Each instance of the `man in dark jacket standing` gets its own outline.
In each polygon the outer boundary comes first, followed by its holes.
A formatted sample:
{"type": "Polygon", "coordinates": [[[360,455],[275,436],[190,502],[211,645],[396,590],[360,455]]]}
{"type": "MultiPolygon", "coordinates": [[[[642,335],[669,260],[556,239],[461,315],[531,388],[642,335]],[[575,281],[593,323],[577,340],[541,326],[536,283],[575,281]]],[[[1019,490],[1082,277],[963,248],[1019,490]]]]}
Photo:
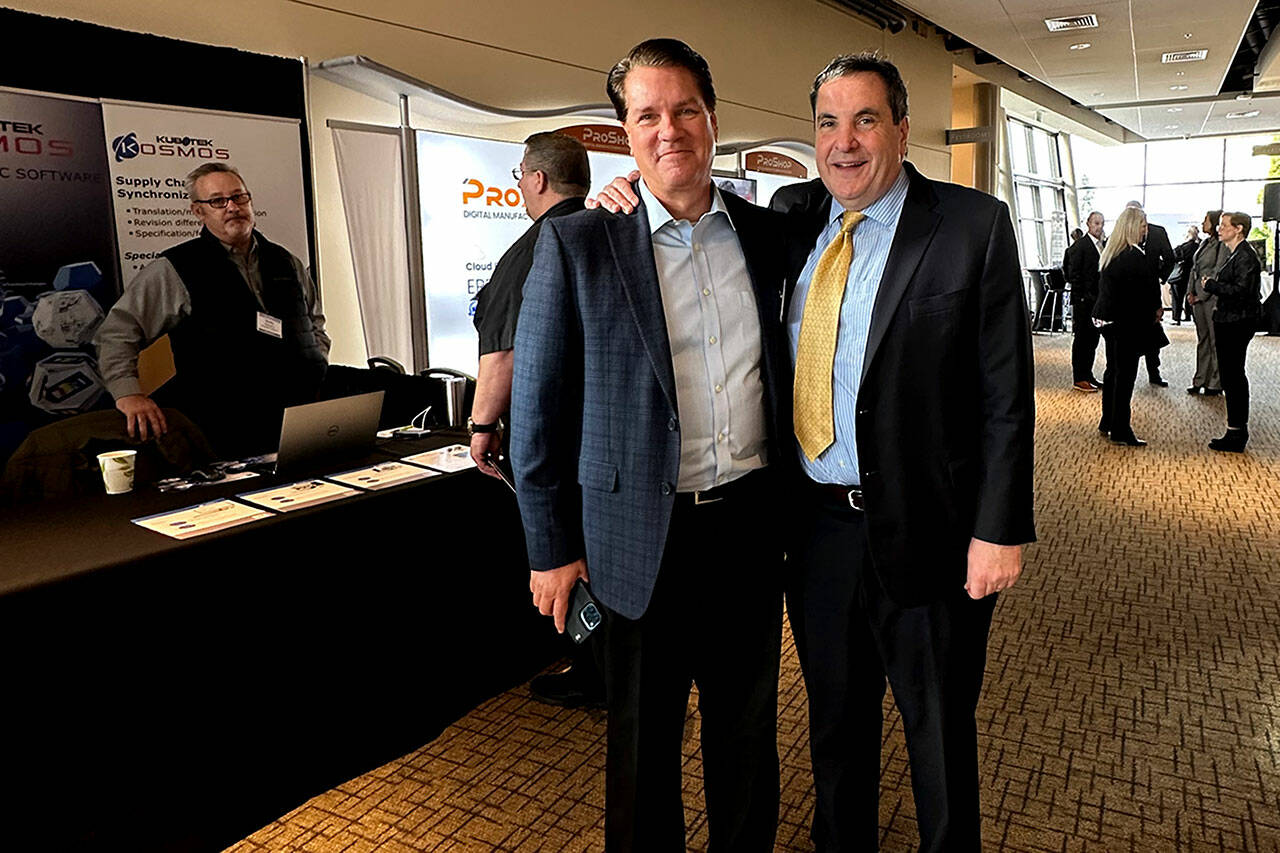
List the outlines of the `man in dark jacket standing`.
{"type": "Polygon", "coordinates": [[[1063,262],[1064,276],[1070,285],[1073,323],[1072,368],[1074,389],[1084,392],[1096,392],[1101,386],[1092,373],[1100,331],[1092,322],[1093,307],[1098,295],[1100,253],[1105,243],[1103,231],[1105,220],[1099,211],[1091,211],[1086,220],[1087,234],[1076,241],[1065,251],[1063,262]]]}
{"type": "MultiPolygon", "coordinates": [[[[1154,267],[1161,285],[1167,280],[1175,264],[1174,252],[1166,230],[1161,226],[1150,221],[1148,216],[1148,233],[1142,247],[1149,261],[1154,267]]],[[[1169,384],[1161,377],[1159,349],[1168,343],[1157,319],[1152,330],[1152,342],[1144,351],[1150,384],[1166,388],[1169,384]]],[[[1140,201],[1132,200],[1126,204],[1126,208],[1144,209],[1140,201]]]]}

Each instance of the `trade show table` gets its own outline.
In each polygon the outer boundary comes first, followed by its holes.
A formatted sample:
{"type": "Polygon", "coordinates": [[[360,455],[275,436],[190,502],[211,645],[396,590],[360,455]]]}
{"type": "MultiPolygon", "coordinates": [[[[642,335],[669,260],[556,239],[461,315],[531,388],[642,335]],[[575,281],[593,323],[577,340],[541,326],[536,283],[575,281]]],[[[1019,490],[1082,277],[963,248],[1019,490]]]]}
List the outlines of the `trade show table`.
{"type": "MultiPolygon", "coordinates": [[[[140,527],[132,519],[303,479],[263,477],[166,493],[144,486],[129,494],[23,506],[0,517],[0,720],[5,836],[17,849],[219,850],[311,797],[423,744],[480,702],[524,680],[563,651],[551,627],[529,604],[527,565],[514,496],[498,481],[467,469],[278,515],[181,542],[140,527]]],[[[467,440],[458,430],[383,446],[367,458],[304,474],[318,476],[467,440]]]]}

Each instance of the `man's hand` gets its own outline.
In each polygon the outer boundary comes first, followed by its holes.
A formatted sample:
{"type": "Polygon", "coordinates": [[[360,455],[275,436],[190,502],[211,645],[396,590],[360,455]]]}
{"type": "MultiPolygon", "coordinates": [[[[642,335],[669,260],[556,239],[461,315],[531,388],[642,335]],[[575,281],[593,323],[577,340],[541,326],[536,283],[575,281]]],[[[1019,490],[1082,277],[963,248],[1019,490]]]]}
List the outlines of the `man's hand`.
{"type": "Polygon", "coordinates": [[[494,478],[501,479],[500,475],[487,459],[491,456],[496,461],[499,455],[501,446],[501,433],[497,432],[490,433],[477,433],[471,437],[470,448],[471,457],[481,472],[494,478]]]}
{"type": "Polygon", "coordinates": [[[1015,584],[1021,574],[1021,545],[1000,545],[972,538],[968,551],[968,570],[965,588],[972,599],[981,599],[992,593],[1004,590],[1015,584]]]}
{"type": "Polygon", "coordinates": [[[634,212],[639,202],[639,198],[632,188],[631,183],[639,179],[640,175],[639,170],[633,170],[627,177],[616,177],[593,199],[587,198],[584,205],[589,209],[602,206],[609,212],[630,214],[634,212]]]}
{"type": "Polygon", "coordinates": [[[150,398],[142,394],[124,395],[116,401],[116,408],[125,415],[128,435],[132,438],[144,440],[167,433],[167,424],[162,411],[150,398]]]}
{"type": "Polygon", "coordinates": [[[574,583],[580,577],[588,581],[587,569],[585,559],[579,560],[554,569],[543,571],[531,571],[530,590],[533,595],[533,603],[543,615],[552,616],[558,633],[564,633],[567,613],[574,583]]]}

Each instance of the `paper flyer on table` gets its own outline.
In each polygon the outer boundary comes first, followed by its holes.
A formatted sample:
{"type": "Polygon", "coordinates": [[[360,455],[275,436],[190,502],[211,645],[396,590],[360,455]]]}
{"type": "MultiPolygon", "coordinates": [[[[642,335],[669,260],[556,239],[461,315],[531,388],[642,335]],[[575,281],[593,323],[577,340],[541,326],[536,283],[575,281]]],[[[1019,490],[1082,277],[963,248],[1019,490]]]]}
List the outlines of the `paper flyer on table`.
{"type": "Polygon", "coordinates": [[[455,444],[449,446],[404,457],[403,460],[414,464],[427,466],[441,472],[451,473],[476,467],[475,462],[471,459],[469,446],[461,444],[455,444]]]}
{"type": "Polygon", "coordinates": [[[258,507],[248,506],[226,498],[133,520],[135,524],[176,539],[187,539],[257,520],[270,517],[274,514],[258,507]]]}
{"type": "Polygon", "coordinates": [[[338,500],[359,494],[358,490],[342,485],[318,479],[314,479],[294,483],[283,486],[249,492],[237,495],[238,500],[246,501],[270,509],[285,512],[338,500]]]}
{"type": "Polygon", "coordinates": [[[345,485],[363,489],[381,489],[438,475],[438,472],[395,461],[391,461],[363,468],[326,476],[326,479],[345,485]]]}

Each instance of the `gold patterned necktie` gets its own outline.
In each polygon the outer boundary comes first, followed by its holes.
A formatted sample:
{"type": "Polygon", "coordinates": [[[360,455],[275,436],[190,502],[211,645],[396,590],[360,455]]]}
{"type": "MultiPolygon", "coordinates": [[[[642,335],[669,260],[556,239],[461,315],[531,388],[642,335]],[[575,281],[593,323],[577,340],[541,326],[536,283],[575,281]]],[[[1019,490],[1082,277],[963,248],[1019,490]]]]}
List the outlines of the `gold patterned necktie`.
{"type": "Polygon", "coordinates": [[[843,215],[840,232],[824,251],[814,271],[804,306],[797,349],[793,397],[794,403],[793,422],[795,434],[806,457],[812,462],[834,442],[833,383],[833,368],[841,306],[853,253],[853,231],[866,215],[860,212],[846,211],[843,215]]]}

